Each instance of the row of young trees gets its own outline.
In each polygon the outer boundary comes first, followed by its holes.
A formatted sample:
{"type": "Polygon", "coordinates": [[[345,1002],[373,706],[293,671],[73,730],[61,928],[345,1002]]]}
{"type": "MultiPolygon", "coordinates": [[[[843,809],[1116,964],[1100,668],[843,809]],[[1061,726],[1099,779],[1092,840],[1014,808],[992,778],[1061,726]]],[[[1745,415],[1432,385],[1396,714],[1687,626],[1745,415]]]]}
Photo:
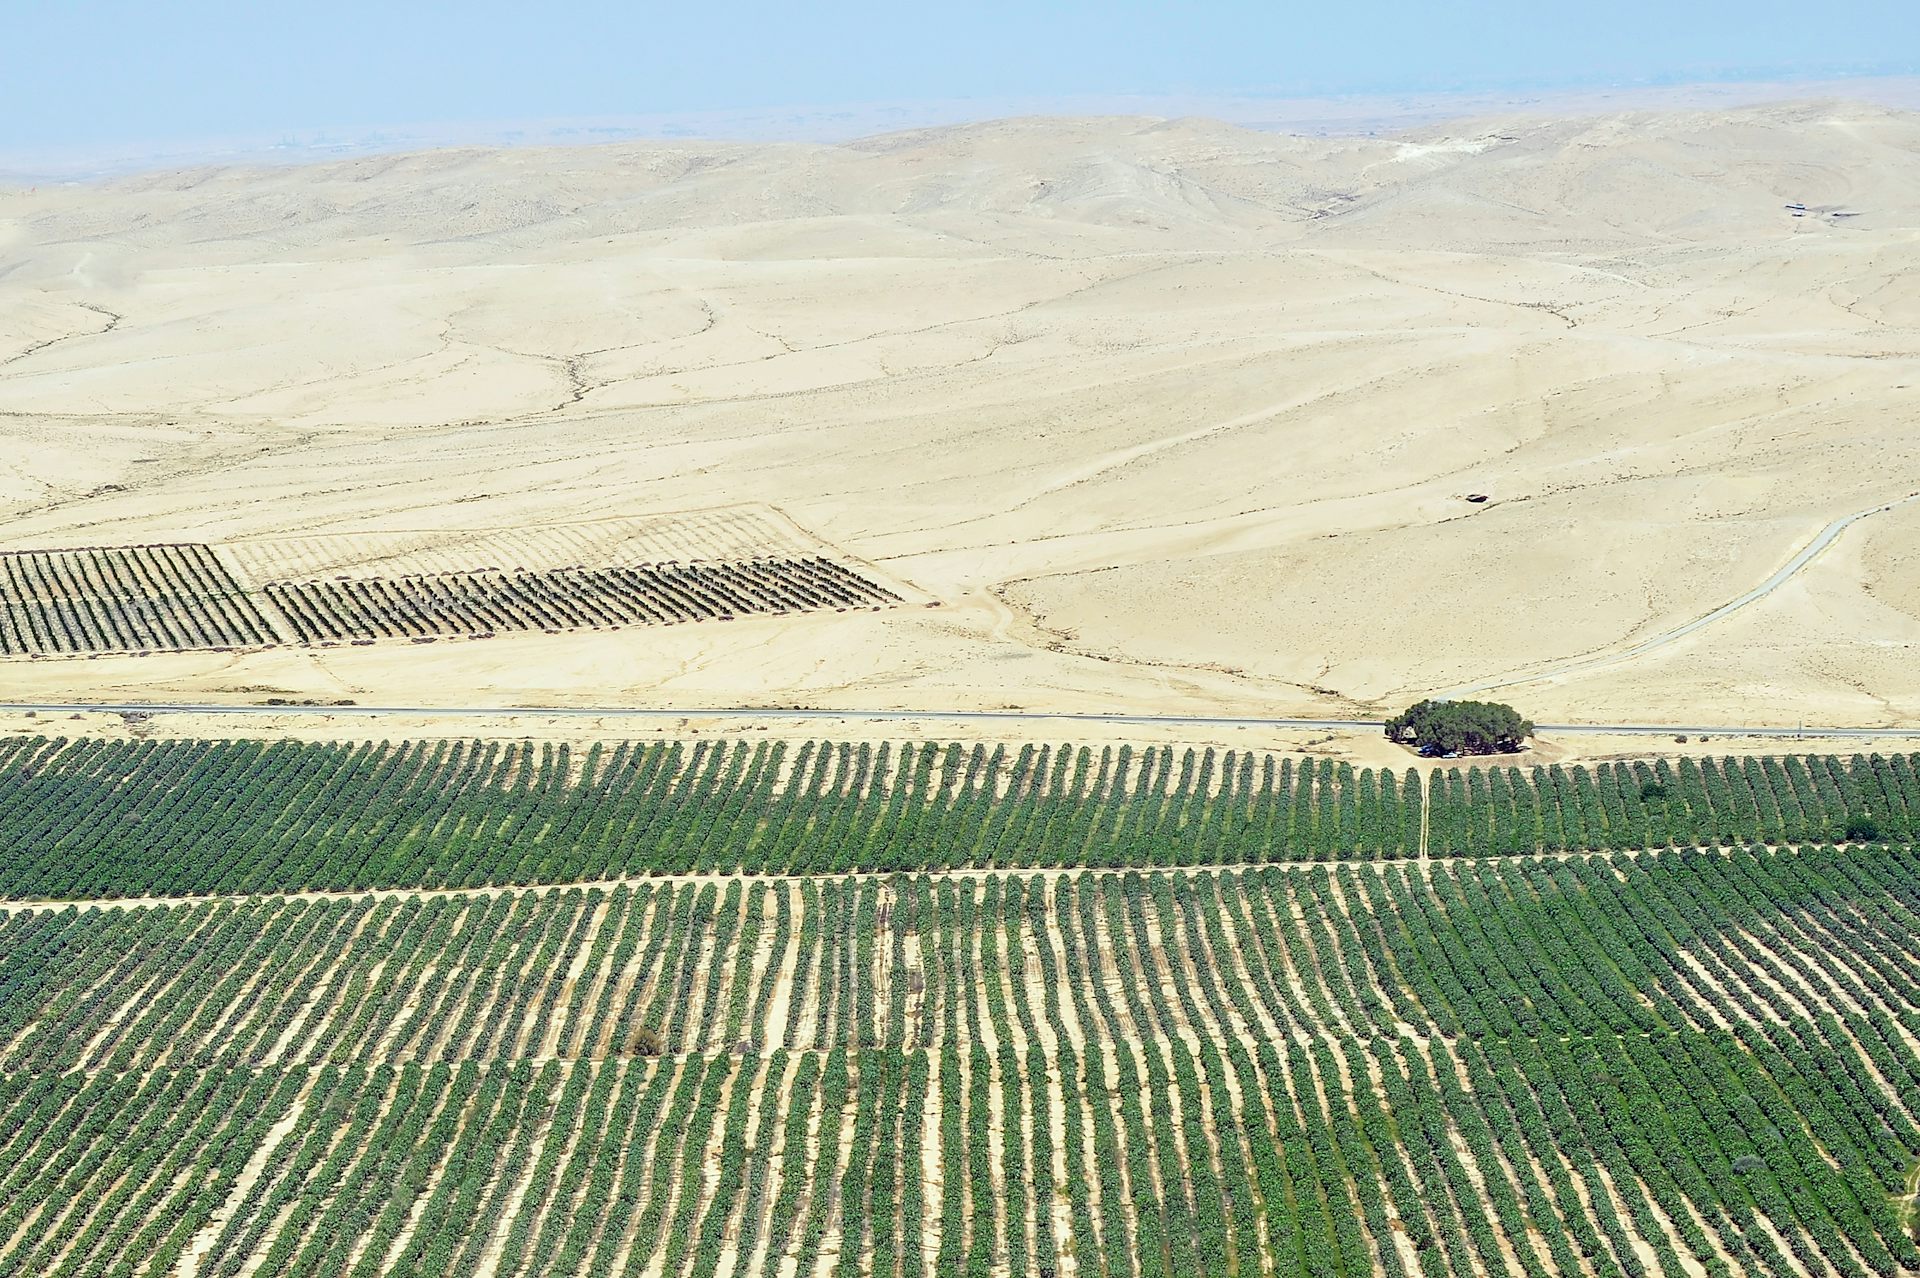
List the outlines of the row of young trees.
{"type": "Polygon", "coordinates": [[[0,553],[0,656],[219,648],[570,629],[722,619],[760,614],[898,604],[898,595],[842,563],[820,557],[517,572],[453,572],[392,578],[337,578],[270,581],[252,591],[235,578],[214,548],[200,543],[0,553]]]}
{"type": "Polygon", "coordinates": [[[348,578],[266,582],[262,593],[287,618],[302,643],[498,633],[507,631],[579,629],[688,622],[832,608],[875,607],[898,602],[898,596],[841,564],[822,558],[511,572],[446,573],[392,578],[348,578]]]}
{"type": "Polygon", "coordinates": [[[1420,850],[1422,805],[1430,809],[1426,850],[1436,856],[1746,844],[1907,841],[1920,825],[1920,773],[1912,756],[1822,756],[1433,771],[1428,780],[1322,760],[1164,748],[694,742],[569,746],[492,742],[336,743],[11,740],[0,744],[0,896],[44,899],[590,882],[657,873],[825,873],[963,868],[1195,865],[1408,858],[1420,850]]]}
{"type": "Polygon", "coordinates": [[[1124,1274],[1567,1272],[1893,1275],[1920,1263],[1888,1200],[1920,1152],[1920,958],[1920,863],[1906,850],[1827,850],[1329,867],[649,885],[647,890],[437,898],[477,913],[437,919],[423,898],[24,911],[0,924],[0,1273],[164,1272],[192,1244],[202,1273],[363,1274],[620,1274],[778,1271],[907,1274],[1059,1272],[1064,1259],[1124,1274]],[[195,1047],[227,1039],[299,1044],[260,1062],[195,1047]],[[660,1055],[624,1050],[632,1028],[661,1032],[660,1055]],[[386,1052],[416,1027],[441,1050],[386,1052]]]}
{"type": "Polygon", "coordinates": [[[265,645],[280,641],[272,625],[209,546],[192,544],[0,553],[0,655],[64,654],[265,645]]]}

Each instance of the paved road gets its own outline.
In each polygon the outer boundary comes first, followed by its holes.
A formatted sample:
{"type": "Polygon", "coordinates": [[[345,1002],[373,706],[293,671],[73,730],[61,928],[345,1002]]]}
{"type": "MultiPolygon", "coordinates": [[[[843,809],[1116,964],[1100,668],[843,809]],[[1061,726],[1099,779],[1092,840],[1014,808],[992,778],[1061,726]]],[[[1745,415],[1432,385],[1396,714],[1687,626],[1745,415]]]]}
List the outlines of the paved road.
{"type": "MultiPolygon", "coordinates": [[[[0,712],[72,713],[83,712],[241,716],[308,716],[512,718],[517,717],[680,719],[850,720],[876,722],[1002,721],[1088,723],[1110,725],[1170,725],[1209,728],[1266,728],[1339,731],[1383,729],[1382,720],[1160,715],[1114,713],[1007,710],[949,710],[945,711],[718,707],[676,708],[548,706],[287,706],[125,702],[64,702],[60,703],[0,703],[0,712]]],[[[1590,724],[1540,723],[1536,730],[1547,733],[1641,736],[1688,735],[1692,736],[1835,737],[1867,739],[1920,739],[1920,725],[1900,728],[1754,725],[1590,724]]]]}
{"type": "Polygon", "coordinates": [[[1438,699],[1457,700],[1493,690],[1542,681],[1562,674],[1584,673],[1620,664],[1684,638],[1773,592],[1807,565],[1855,522],[1874,514],[1885,513],[1920,498],[1920,493],[1849,514],[1827,525],[1774,574],[1754,588],[1706,614],[1680,626],[1642,640],[1623,650],[1563,661],[1512,676],[1467,685],[1438,694],[1438,699]]]}

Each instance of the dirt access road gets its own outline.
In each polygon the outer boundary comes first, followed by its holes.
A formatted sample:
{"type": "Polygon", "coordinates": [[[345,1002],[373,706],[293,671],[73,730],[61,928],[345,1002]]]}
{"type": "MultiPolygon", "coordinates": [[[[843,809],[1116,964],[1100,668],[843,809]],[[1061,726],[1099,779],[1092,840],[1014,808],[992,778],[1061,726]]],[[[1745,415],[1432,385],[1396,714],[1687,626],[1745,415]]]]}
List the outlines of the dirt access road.
{"type": "MultiPolygon", "coordinates": [[[[1458,687],[1437,695],[1442,699],[1459,700],[1484,692],[1538,682],[1566,674],[1584,673],[1622,664],[1680,640],[1769,595],[1803,569],[1853,524],[1871,515],[1886,513],[1920,498],[1920,493],[1913,493],[1901,499],[1872,506],[1832,521],[1768,578],[1755,587],[1711,611],[1684,624],[1639,641],[1619,650],[1577,657],[1534,670],[1458,687]]],[[[1604,732],[1606,728],[1594,727],[1588,731],[1604,732]]]]}

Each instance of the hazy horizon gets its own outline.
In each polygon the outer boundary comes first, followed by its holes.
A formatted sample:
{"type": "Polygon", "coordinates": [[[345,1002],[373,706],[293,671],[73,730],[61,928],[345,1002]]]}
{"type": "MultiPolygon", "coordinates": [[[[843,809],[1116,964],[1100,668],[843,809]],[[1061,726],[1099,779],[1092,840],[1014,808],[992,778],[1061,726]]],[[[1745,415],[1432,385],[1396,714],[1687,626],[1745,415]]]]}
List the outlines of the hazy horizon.
{"type": "Polygon", "coordinates": [[[16,109],[0,114],[0,171],[64,176],[208,159],[319,155],[456,143],[585,140],[601,136],[833,141],[865,133],[1018,114],[1203,114],[1262,127],[1364,131],[1385,122],[1436,119],[1454,99],[1477,109],[1524,109],[1541,99],[1653,95],[1687,86],[1860,84],[1920,74],[1920,59],[1885,52],[1920,48],[1920,7],[1862,0],[1814,12],[1798,4],[1709,0],[1678,10],[1646,0],[1622,0],[1599,21],[1578,10],[1547,12],[1509,0],[1475,0],[1441,9],[1397,0],[1339,7],[1061,3],[1040,8],[991,2],[960,14],[848,2],[817,10],[745,3],[669,10],[579,0],[537,11],[492,2],[390,9],[352,0],[320,10],[263,10],[225,0],[192,0],[164,8],[104,0],[86,5],[46,6],[15,16],[0,67],[16,109]]]}
{"type": "Polygon", "coordinates": [[[1622,111],[1709,110],[1832,99],[1903,109],[1920,109],[1920,76],[1863,75],[1790,79],[1677,81],[1672,83],[1571,85],[1553,89],[1463,90],[1441,93],[1321,95],[1104,95],[803,104],[759,110],[680,112],[619,116],[463,121],[409,121],[362,128],[330,127],[81,146],[0,150],[0,183],[75,182],[200,165],[307,164],[339,158],[451,147],[567,146],[622,142],[840,143],[896,131],[973,124],[1008,118],[1120,116],[1211,119],[1253,129],[1321,136],[1383,135],[1464,120],[1505,116],[1578,117],[1622,111]]]}

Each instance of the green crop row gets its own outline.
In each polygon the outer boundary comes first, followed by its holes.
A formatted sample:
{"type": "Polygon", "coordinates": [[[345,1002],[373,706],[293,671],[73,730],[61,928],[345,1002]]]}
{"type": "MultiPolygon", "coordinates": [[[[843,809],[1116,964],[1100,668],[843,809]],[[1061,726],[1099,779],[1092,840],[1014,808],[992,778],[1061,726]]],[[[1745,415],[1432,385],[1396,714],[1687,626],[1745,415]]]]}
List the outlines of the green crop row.
{"type": "Polygon", "coordinates": [[[1894,1201],[1920,1152],[1920,852],[1867,847],[1074,873],[740,881],[658,879],[633,888],[35,908],[0,916],[0,1278],[173,1273],[341,1278],[760,1273],[1104,1275],[1569,1273],[1904,1274],[1920,1264],[1894,1201]]]}
{"type": "Polygon", "coordinates": [[[1907,842],[1920,828],[1920,774],[1909,757],[1824,757],[1434,771],[1429,777],[1237,752],[1114,748],[735,743],[570,747],[490,742],[374,744],[13,740],[0,744],[0,897],[54,899],[588,883],[666,873],[823,873],[989,868],[1196,866],[1408,858],[1421,850],[1423,804],[1427,810],[1426,851],[1437,856],[1818,842],[1907,842]]]}

